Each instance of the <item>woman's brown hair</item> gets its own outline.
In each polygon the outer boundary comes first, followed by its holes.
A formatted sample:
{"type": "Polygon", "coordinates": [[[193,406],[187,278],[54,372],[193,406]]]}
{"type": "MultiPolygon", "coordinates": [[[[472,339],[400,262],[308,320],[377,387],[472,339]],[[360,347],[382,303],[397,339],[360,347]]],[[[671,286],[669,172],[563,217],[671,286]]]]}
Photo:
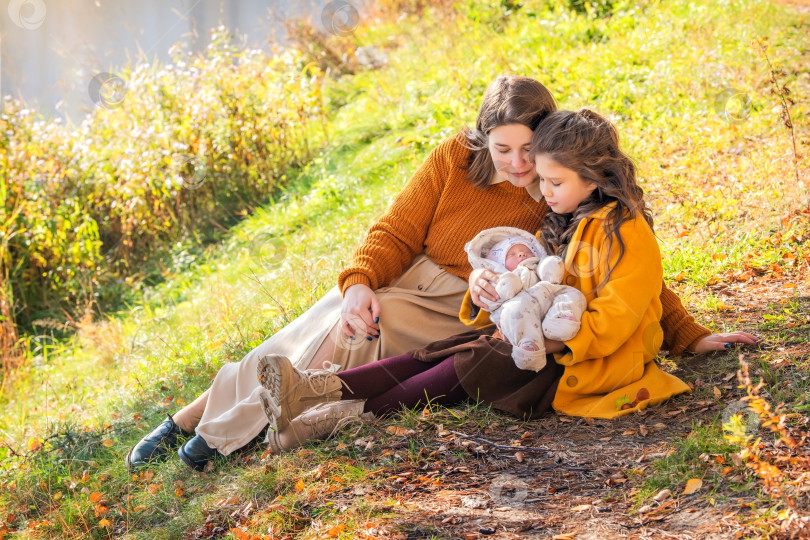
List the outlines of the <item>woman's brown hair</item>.
{"type": "Polygon", "coordinates": [[[625,247],[619,231],[622,224],[641,214],[652,230],[653,218],[643,199],[643,191],[636,181],[636,169],[632,159],[620,149],[618,133],[609,121],[593,111],[582,109],[578,111],[557,111],[548,115],[534,131],[530,156],[545,154],[562,166],[577,172],[584,182],[593,182],[597,186],[572,214],[557,214],[548,210],[541,224],[540,239],[547,251],[563,256],[580,221],[611,202],[617,203],[609,213],[604,224],[609,254],[615,240],[619,247],[619,255],[614,265],[609,269],[601,285],[607,282],[612,271],[624,255],[625,247]]]}
{"type": "Polygon", "coordinates": [[[516,76],[499,76],[490,84],[485,92],[474,130],[467,128],[462,131],[467,147],[472,151],[466,164],[467,180],[476,187],[483,188],[489,185],[496,173],[488,148],[488,138],[491,130],[502,125],[519,124],[526,126],[533,131],[548,114],[557,109],[556,102],[547,88],[532,78],[516,76]]]}

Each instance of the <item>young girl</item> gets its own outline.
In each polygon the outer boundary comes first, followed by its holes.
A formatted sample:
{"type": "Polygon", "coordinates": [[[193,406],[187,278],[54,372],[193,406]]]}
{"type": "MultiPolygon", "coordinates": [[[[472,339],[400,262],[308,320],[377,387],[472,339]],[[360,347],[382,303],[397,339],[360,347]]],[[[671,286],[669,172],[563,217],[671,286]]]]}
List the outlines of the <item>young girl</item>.
{"type": "MultiPolygon", "coordinates": [[[[300,422],[289,423],[313,404],[342,399],[365,399],[364,411],[377,414],[426,402],[449,404],[469,397],[528,420],[545,412],[550,407],[569,415],[612,418],[656,404],[690,389],[683,381],[660,370],[653,360],[662,344],[661,315],[662,264],[651,217],[637,183],[633,162],[621,151],[616,131],[608,121],[590,110],[552,112],[534,132],[531,149],[543,196],[552,212],[546,213],[537,236],[547,251],[561,256],[566,264],[564,282],[582,291],[589,302],[578,334],[538,373],[518,369],[510,357],[511,347],[493,334],[493,328],[467,332],[398,356],[336,374],[326,371],[311,373],[296,371],[284,357],[272,355],[259,360],[259,378],[266,390],[265,410],[276,433],[269,439],[276,450],[287,448],[312,436],[323,436],[335,423],[335,418],[307,425],[316,427],[304,431],[300,422]]],[[[488,325],[488,315],[482,311],[470,325],[488,325]]],[[[469,292],[461,313],[470,319],[469,292]]]]}

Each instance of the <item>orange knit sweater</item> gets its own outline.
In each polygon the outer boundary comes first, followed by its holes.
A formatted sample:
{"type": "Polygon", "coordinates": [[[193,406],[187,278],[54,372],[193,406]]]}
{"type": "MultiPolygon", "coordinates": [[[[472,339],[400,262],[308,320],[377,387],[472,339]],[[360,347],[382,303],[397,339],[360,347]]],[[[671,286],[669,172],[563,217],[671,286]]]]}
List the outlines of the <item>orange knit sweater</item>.
{"type": "MultiPolygon", "coordinates": [[[[512,226],[536,233],[547,208],[544,201],[537,202],[523,189],[504,181],[481,189],[473,187],[466,179],[465,164],[470,151],[464,147],[460,133],[443,142],[434,149],[396,198],[386,213],[373,224],[364,242],[354,253],[350,263],[339,276],[338,283],[341,292],[353,284],[364,284],[375,290],[388,285],[401,274],[417,255],[424,253],[434,262],[450,273],[466,280],[472,272],[463,246],[482,230],[498,226],[512,226]]],[[[661,295],[663,314],[661,323],[664,333],[664,346],[674,354],[680,354],[698,339],[710,334],[708,330],[697,324],[682,306],[679,298],[664,286],[661,295]]]]}

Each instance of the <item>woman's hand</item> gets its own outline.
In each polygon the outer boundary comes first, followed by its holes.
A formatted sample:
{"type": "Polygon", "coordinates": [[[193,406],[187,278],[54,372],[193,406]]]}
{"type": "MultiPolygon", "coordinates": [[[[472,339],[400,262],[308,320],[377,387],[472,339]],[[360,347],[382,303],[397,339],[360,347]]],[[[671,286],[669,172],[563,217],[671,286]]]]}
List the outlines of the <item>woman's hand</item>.
{"type": "Polygon", "coordinates": [[[760,338],[746,332],[736,331],[737,332],[712,334],[701,339],[695,344],[693,352],[700,353],[731,348],[735,344],[751,345],[760,342],[760,338]]]}
{"type": "Polygon", "coordinates": [[[488,305],[481,301],[482,298],[492,302],[499,300],[500,298],[496,291],[494,286],[498,281],[499,276],[493,271],[486,269],[474,269],[470,275],[469,280],[469,287],[472,303],[481,308],[489,309],[488,305]]]}
{"type": "Polygon", "coordinates": [[[341,307],[340,328],[348,337],[359,339],[379,338],[379,331],[380,303],[374,291],[365,284],[355,284],[345,290],[341,307]]]}

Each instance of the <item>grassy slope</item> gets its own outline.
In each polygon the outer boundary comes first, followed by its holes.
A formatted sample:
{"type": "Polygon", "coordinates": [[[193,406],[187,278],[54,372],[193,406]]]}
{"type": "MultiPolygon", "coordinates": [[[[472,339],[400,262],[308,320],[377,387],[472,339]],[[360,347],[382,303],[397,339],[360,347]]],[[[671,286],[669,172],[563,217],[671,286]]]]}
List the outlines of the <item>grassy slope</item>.
{"type": "MultiPolygon", "coordinates": [[[[65,445],[62,453],[50,451],[28,460],[6,458],[3,497],[11,513],[28,512],[17,525],[45,520],[50,522],[30,534],[105,534],[98,520],[109,519],[111,530],[141,536],[173,537],[201,521],[200,506],[237,492],[249,492],[262,501],[289,492],[299,458],[279,459],[268,476],[259,465],[222,464],[222,476],[196,478],[174,462],[155,469],[156,477],[131,481],[121,467],[123,455],[148,427],[202,391],[223,362],[237,360],[327,291],[353,247],[434,144],[473,118],[484,86],[499,72],[535,75],[549,86],[563,108],[588,106],[613,116],[629,150],[636,158],[657,220],[668,280],[679,280],[682,293],[717,326],[724,326],[721,301],[698,291],[716,275],[782,262],[785,251],[804,257],[801,237],[791,240],[779,220],[796,202],[786,132],[775,118],[764,65],[749,44],[755,36],[770,36],[773,57],[787,68],[793,93],[806,96],[810,81],[799,59],[808,46],[807,22],[768,2],[736,2],[716,6],[711,3],[651,3],[609,19],[593,21],[559,10],[527,15],[528,7],[505,20],[499,12],[470,7],[465,17],[442,21],[431,16],[358,30],[361,43],[386,43],[390,34],[398,45],[387,68],[335,82],[329,92],[336,106],[331,123],[332,145],[304,169],[288,194],[239,224],[222,244],[199,254],[194,264],[146,294],[142,303],[101,323],[85,325],[73,342],[41,345],[40,355],[4,398],[0,437],[22,453],[30,442],[54,432],[72,433],[74,438],[46,441],[46,450],[65,445]],[[717,112],[726,106],[716,99],[728,87],[752,99],[738,121],[730,122],[717,112]],[[89,495],[102,492],[109,512],[100,511],[89,495]]],[[[797,131],[807,138],[807,101],[796,100],[797,131]]]]}

